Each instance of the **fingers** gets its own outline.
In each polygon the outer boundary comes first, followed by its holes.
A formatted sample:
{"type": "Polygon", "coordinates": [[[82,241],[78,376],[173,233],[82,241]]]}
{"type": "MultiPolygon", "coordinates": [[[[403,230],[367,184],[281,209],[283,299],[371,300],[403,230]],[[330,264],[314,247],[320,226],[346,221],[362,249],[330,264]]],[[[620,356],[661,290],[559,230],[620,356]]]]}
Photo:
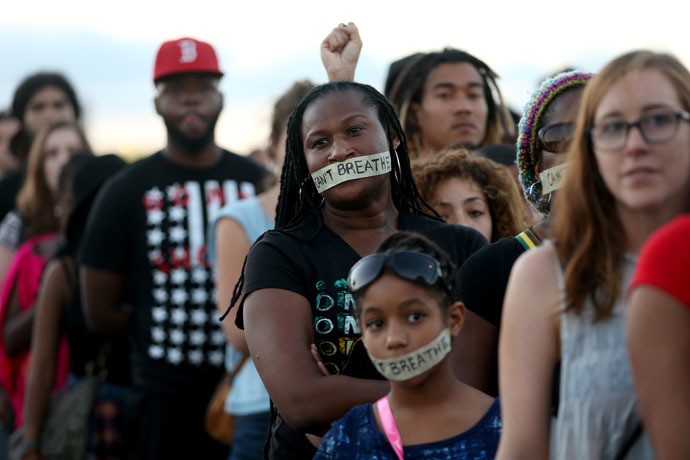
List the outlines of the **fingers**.
{"type": "Polygon", "coordinates": [[[342,24],[337,27],[333,29],[323,41],[321,47],[327,49],[332,52],[338,52],[342,50],[347,44],[350,40],[350,36],[347,29],[349,26],[342,24]]]}
{"type": "Polygon", "coordinates": [[[341,24],[342,29],[347,31],[350,41],[357,45],[360,49],[362,47],[362,43],[360,35],[357,27],[353,22],[349,22],[347,25],[341,24]]]}
{"type": "Polygon", "coordinates": [[[330,375],[328,371],[322,361],[315,344],[311,344],[310,349],[312,356],[314,359],[319,369],[324,376],[328,376],[330,375]]]}

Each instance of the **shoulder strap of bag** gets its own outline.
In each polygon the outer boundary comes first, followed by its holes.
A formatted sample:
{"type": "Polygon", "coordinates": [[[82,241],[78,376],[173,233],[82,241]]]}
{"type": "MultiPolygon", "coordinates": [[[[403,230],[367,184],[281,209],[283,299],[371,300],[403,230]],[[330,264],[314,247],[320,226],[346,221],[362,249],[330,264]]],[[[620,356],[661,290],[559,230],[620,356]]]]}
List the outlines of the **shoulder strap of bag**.
{"type": "Polygon", "coordinates": [[[247,360],[249,356],[249,354],[248,353],[243,355],[238,364],[235,368],[230,375],[230,380],[232,381],[236,375],[241,369],[247,360]]]}
{"type": "Polygon", "coordinates": [[[400,435],[389,405],[388,396],[384,396],[376,402],[376,405],[381,423],[384,430],[384,433],[399,460],[404,460],[403,445],[400,435]]]}
{"type": "Polygon", "coordinates": [[[514,237],[524,246],[525,250],[533,249],[538,246],[542,244],[542,241],[531,226],[529,228],[514,237]]]}

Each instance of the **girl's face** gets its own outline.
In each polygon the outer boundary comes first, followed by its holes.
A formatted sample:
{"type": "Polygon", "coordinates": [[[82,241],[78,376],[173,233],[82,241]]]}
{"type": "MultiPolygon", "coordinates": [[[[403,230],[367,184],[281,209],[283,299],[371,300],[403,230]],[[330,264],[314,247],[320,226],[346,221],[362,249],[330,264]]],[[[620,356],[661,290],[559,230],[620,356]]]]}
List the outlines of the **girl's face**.
{"type": "Polygon", "coordinates": [[[58,121],[74,121],[76,117],[74,111],[74,109],[67,95],[60,88],[53,86],[46,86],[34,94],[30,99],[26,107],[24,115],[24,127],[30,134],[34,135],[43,128],[52,124],[58,121]]]}
{"type": "Polygon", "coordinates": [[[73,129],[69,127],[55,129],[47,137],[45,142],[43,154],[44,162],[43,166],[46,183],[50,191],[54,194],[57,192],[58,181],[60,173],[71,156],[85,150],[86,148],[79,134],[73,129]]]}
{"type": "MultiPolygon", "coordinates": [[[[332,92],[311,104],[304,112],[302,126],[303,147],[309,172],[312,173],[331,164],[343,161],[350,158],[369,155],[390,150],[386,134],[379,120],[376,109],[365,102],[362,94],[356,90],[332,92]]],[[[389,174],[352,180],[343,183],[323,192],[323,196],[329,204],[341,203],[350,208],[357,202],[363,207],[389,188],[389,174]]],[[[394,147],[399,144],[395,140],[394,147]]]]}
{"type": "Polygon", "coordinates": [[[459,333],[463,318],[461,303],[453,304],[445,313],[437,296],[424,286],[400,278],[390,273],[386,272],[370,284],[358,303],[360,329],[364,343],[370,355],[382,360],[399,357],[416,350],[432,342],[446,328],[450,328],[453,337],[459,333]]]}
{"type": "MultiPolygon", "coordinates": [[[[668,206],[674,209],[682,205],[690,190],[690,123],[680,119],[675,135],[662,143],[651,143],[644,138],[638,126],[630,127],[625,143],[618,150],[601,149],[593,137],[593,149],[600,173],[607,187],[615,198],[619,207],[635,211],[643,210],[655,211],[668,206]]],[[[675,88],[661,72],[653,68],[631,71],[612,85],[599,104],[594,115],[594,126],[609,132],[620,129],[621,124],[635,122],[643,118],[670,112],[678,113],[685,110],[681,104],[675,88]]]]}
{"type": "Polygon", "coordinates": [[[449,147],[462,146],[474,148],[480,145],[486,135],[488,115],[488,108],[483,80],[476,68],[470,63],[461,62],[457,63],[444,63],[439,65],[430,72],[424,85],[421,103],[412,105],[419,125],[424,149],[436,151],[449,147]]]}
{"type": "Polygon", "coordinates": [[[450,223],[468,226],[480,232],[488,241],[492,241],[492,219],[487,199],[476,183],[469,178],[451,177],[438,184],[431,202],[432,207],[437,210],[443,219],[450,223]]]}

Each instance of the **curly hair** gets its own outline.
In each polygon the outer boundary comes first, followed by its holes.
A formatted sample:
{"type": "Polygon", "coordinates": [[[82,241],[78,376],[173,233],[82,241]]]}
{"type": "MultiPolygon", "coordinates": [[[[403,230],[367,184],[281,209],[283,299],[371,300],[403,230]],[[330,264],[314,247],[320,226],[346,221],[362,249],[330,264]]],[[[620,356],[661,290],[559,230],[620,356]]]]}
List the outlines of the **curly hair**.
{"type": "Polygon", "coordinates": [[[444,181],[453,178],[470,179],[477,185],[486,199],[492,220],[491,243],[502,238],[515,235],[529,226],[531,222],[523,201],[518,187],[510,173],[505,167],[486,158],[474,155],[465,149],[457,148],[451,148],[443,151],[429,161],[413,164],[413,171],[416,183],[421,195],[425,201],[431,202],[439,185],[444,181]]]}
{"type": "Polygon", "coordinates": [[[545,125],[544,116],[550,104],[559,96],[572,89],[582,89],[594,74],[575,71],[561,73],[543,82],[526,105],[524,109],[524,114],[518,125],[519,133],[517,144],[517,161],[520,179],[526,199],[543,215],[548,215],[551,207],[551,199],[542,197],[542,186],[535,169],[542,159],[542,154],[538,138],[538,131],[545,125]]]}

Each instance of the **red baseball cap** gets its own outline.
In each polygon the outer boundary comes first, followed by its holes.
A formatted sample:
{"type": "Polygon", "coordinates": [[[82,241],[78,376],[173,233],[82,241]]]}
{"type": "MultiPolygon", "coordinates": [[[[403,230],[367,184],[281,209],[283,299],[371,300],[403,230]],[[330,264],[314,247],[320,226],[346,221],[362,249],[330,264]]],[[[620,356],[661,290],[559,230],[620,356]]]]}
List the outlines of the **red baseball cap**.
{"type": "Polygon", "coordinates": [[[153,80],[155,82],[161,78],[172,75],[188,73],[208,73],[220,77],[223,75],[219,68],[217,56],[212,46],[208,43],[191,38],[186,37],[175,40],[167,41],[163,43],[158,51],[155,62],[153,80]]]}

